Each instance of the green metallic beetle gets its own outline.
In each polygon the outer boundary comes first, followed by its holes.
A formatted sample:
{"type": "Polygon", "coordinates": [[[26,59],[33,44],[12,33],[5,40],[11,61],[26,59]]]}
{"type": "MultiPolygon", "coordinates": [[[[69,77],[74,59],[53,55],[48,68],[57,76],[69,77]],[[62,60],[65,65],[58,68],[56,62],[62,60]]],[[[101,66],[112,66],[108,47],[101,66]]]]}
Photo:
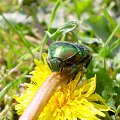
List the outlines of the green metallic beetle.
{"type": "Polygon", "coordinates": [[[78,44],[78,43],[62,42],[56,42],[52,44],[51,44],[48,50],[48,53],[47,62],[49,66],[52,71],[59,72],[63,70],[64,69],[68,69],[73,72],[71,73],[76,73],[81,70],[82,71],[86,70],[86,69],[90,62],[92,58],[90,51],[91,50],[87,47],[83,45],[78,44]]]}

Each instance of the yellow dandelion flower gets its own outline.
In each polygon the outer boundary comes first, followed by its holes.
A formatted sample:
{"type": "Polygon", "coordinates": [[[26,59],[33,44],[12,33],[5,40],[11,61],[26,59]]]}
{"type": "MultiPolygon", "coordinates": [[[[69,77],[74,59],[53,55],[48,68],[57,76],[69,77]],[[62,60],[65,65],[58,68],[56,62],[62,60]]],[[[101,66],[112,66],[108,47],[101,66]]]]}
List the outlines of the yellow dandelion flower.
{"type": "MultiPolygon", "coordinates": [[[[64,85],[57,91],[54,94],[51,98],[48,103],[45,107],[43,111],[40,115],[38,119],[39,120],[50,120],[48,119],[55,120],[77,120],[77,118],[81,119],[82,120],[99,120],[99,117],[97,116],[104,117],[105,117],[105,115],[103,111],[107,111],[111,109],[106,105],[106,104],[104,99],[96,93],[94,93],[96,86],[96,77],[94,77],[88,80],[84,81],[79,84],[78,83],[79,80],[81,75],[78,73],[73,81],[72,81],[68,84],[64,85]]],[[[21,115],[30,102],[33,97],[41,85],[44,81],[51,73],[51,71],[47,65],[45,58],[46,55],[44,55],[44,62],[35,60],[36,65],[35,71],[32,72],[33,76],[31,79],[31,83],[26,85],[28,87],[24,94],[19,97],[16,96],[15,98],[18,103],[15,107],[15,110],[16,108],[18,114],[21,115]]]]}
{"type": "Polygon", "coordinates": [[[29,83],[27,84],[26,82],[27,90],[22,95],[18,97],[19,96],[14,96],[14,97],[19,104],[16,105],[15,108],[17,111],[18,115],[21,115],[29,104],[35,94],[39,88],[49,75],[52,73],[46,62],[46,60],[47,54],[43,54],[43,56],[44,62],[36,60],[36,59],[34,60],[36,65],[35,70],[36,71],[32,71],[30,74],[34,75],[33,76],[31,79],[31,83],[29,83]]]}

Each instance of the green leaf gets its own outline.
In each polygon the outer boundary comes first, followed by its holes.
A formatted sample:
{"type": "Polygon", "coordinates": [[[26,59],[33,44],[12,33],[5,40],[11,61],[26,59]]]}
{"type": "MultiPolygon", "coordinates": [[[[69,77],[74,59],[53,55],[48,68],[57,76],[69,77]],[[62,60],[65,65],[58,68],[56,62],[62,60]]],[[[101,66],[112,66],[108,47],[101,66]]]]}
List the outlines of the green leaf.
{"type": "Polygon", "coordinates": [[[102,96],[107,102],[111,108],[115,110],[116,109],[115,106],[115,101],[114,97],[116,96],[115,91],[112,84],[112,80],[111,80],[109,75],[107,71],[103,68],[100,68],[98,72],[96,73],[97,75],[97,85],[96,89],[97,93],[101,94],[99,95],[103,95],[102,96]]]}
{"type": "Polygon", "coordinates": [[[83,36],[78,36],[78,41],[82,41],[83,43],[90,44],[101,44],[101,41],[96,38],[92,38],[83,36]]]}
{"type": "Polygon", "coordinates": [[[119,97],[117,96],[116,96],[118,92],[116,92],[113,85],[113,81],[110,76],[110,75],[107,70],[106,71],[103,67],[103,63],[101,58],[101,60],[99,59],[95,56],[95,58],[93,55],[93,59],[90,64],[88,68],[87,76],[88,75],[90,77],[94,76],[96,73],[97,78],[96,91],[96,92],[104,98],[109,106],[113,109],[116,110],[116,106],[115,108],[117,102],[115,98],[115,97],[119,97]]]}
{"type": "Polygon", "coordinates": [[[64,25],[57,29],[57,31],[51,34],[50,32],[46,31],[46,32],[50,38],[55,40],[59,37],[63,35],[61,34],[65,34],[74,30],[77,26],[77,22],[75,21],[70,21],[64,24],[64,25]]]}
{"type": "Polygon", "coordinates": [[[111,33],[107,24],[107,19],[106,21],[105,17],[101,16],[94,16],[84,21],[94,30],[94,31],[96,35],[97,36],[103,40],[105,42],[107,40],[111,33]]]}

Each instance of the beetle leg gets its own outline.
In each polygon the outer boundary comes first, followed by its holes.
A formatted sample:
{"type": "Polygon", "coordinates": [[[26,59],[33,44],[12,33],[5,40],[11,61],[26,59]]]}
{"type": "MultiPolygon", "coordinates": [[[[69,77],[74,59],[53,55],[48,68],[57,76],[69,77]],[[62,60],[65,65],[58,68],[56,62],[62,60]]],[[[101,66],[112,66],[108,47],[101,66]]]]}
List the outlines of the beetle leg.
{"type": "Polygon", "coordinates": [[[86,64],[85,65],[84,64],[85,68],[87,68],[92,58],[92,56],[88,56],[86,60],[86,64]]]}
{"type": "Polygon", "coordinates": [[[87,71],[86,67],[83,66],[83,70],[82,71],[84,75],[87,71]]]}
{"type": "Polygon", "coordinates": [[[74,65],[70,66],[70,73],[68,74],[72,75],[70,74],[74,74],[78,73],[80,67],[78,66],[75,65],[77,64],[72,64],[74,65]]]}

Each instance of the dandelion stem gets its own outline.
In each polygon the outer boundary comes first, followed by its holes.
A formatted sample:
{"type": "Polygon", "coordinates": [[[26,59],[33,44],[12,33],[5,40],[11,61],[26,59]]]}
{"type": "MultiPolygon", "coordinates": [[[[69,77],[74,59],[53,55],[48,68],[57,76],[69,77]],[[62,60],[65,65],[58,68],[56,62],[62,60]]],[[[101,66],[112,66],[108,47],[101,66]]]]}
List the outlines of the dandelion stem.
{"type": "Polygon", "coordinates": [[[66,75],[62,75],[58,73],[52,73],[46,80],[43,84],[39,89],[33,99],[29,105],[26,109],[22,116],[21,116],[19,120],[37,120],[40,114],[43,110],[44,108],[47,104],[50,98],[51,98],[55,91],[57,87],[58,86],[65,81],[69,82],[68,81],[67,77],[66,75]]]}

